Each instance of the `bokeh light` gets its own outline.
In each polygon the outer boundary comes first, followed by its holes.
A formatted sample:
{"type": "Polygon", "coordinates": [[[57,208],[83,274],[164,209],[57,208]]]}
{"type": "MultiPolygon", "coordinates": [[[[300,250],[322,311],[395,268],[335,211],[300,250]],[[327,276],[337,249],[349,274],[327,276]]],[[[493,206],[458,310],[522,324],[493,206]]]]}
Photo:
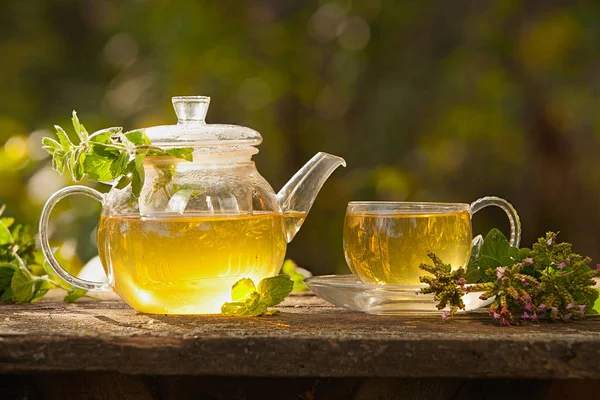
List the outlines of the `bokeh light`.
{"type": "MultiPolygon", "coordinates": [[[[600,116],[598,112],[600,52],[600,2],[526,2],[493,0],[440,2],[318,0],[310,1],[259,0],[232,5],[214,1],[167,2],[98,0],[56,2],[52,1],[0,2],[0,174],[0,202],[8,204],[5,213],[36,226],[43,203],[55,190],[73,182],[52,170],[51,161],[40,145],[42,137],[52,134],[55,123],[64,127],[75,140],[69,121],[74,108],[89,131],[120,125],[128,129],[176,122],[169,98],[176,95],[206,95],[212,98],[207,121],[248,126],[262,133],[264,140],[255,159],[259,171],[277,191],[317,150],[344,156],[349,167],[335,172],[325,185],[300,233],[288,247],[288,256],[317,274],[347,272],[342,249],[342,225],[348,200],[449,201],[469,202],[485,195],[499,195],[511,201],[522,216],[524,244],[550,230],[556,230],[578,250],[600,261],[598,246],[600,218],[600,116]]],[[[99,217],[99,204],[74,197],[59,204],[52,218],[54,243],[79,266],[97,252],[90,238],[99,217]]],[[[502,211],[486,209],[474,219],[475,234],[494,227],[508,230],[502,211]]],[[[93,185],[104,192],[109,187],[93,185]]]]}

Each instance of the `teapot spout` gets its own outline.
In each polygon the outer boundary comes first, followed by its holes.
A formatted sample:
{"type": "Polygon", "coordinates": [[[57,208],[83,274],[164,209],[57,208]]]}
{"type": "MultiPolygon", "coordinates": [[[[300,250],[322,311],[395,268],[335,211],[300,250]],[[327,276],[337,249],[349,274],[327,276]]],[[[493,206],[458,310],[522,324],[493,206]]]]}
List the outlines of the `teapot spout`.
{"type": "Polygon", "coordinates": [[[345,167],[346,163],[343,158],[323,152],[319,152],[302,167],[287,183],[279,192],[277,196],[281,211],[286,214],[286,225],[288,242],[291,241],[300,228],[318,193],[325,182],[335,169],[341,165],[345,167]]]}

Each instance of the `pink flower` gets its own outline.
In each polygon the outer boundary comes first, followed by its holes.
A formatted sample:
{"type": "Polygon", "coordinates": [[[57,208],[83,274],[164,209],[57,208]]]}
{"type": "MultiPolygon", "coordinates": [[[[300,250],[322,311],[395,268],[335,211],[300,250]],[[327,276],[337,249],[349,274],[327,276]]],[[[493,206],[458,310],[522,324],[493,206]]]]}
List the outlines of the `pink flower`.
{"type": "Polygon", "coordinates": [[[544,312],[547,306],[544,304],[540,304],[538,308],[538,309],[540,312],[544,312]]]}
{"type": "Polygon", "coordinates": [[[552,307],[551,310],[553,312],[558,312],[558,308],[556,307],[552,307]]]}
{"type": "Polygon", "coordinates": [[[498,267],[496,268],[497,272],[497,279],[501,279],[506,271],[503,267],[498,267]]]}
{"type": "Polygon", "coordinates": [[[494,311],[493,314],[493,318],[497,320],[501,317],[501,315],[494,311]]]}
{"type": "Polygon", "coordinates": [[[573,308],[574,306],[574,304],[573,303],[569,303],[568,305],[567,303],[566,309],[568,310],[573,308]]]}
{"type": "Polygon", "coordinates": [[[579,309],[578,313],[582,314],[586,313],[585,312],[586,305],[584,304],[582,305],[577,306],[579,307],[579,309]]]}
{"type": "Polygon", "coordinates": [[[547,245],[552,245],[553,241],[553,237],[551,237],[551,238],[547,240],[547,245]]]}
{"type": "Polygon", "coordinates": [[[524,312],[522,315],[522,319],[526,320],[531,318],[530,317],[527,313],[528,312],[524,312]]]}
{"type": "Polygon", "coordinates": [[[528,264],[531,265],[535,262],[534,261],[533,258],[529,257],[528,257],[524,259],[523,262],[528,264]]]}
{"type": "Polygon", "coordinates": [[[466,281],[465,278],[460,278],[454,282],[459,285],[464,285],[466,281]]]}
{"type": "Polygon", "coordinates": [[[526,279],[522,279],[521,281],[523,285],[527,285],[527,283],[528,283],[526,279]]]}
{"type": "Polygon", "coordinates": [[[445,320],[450,316],[450,312],[448,311],[444,311],[441,315],[442,319],[445,320]]]}
{"type": "Polygon", "coordinates": [[[532,306],[530,302],[528,302],[527,304],[526,302],[525,308],[527,311],[531,311],[532,310],[532,306]]]}
{"type": "Polygon", "coordinates": [[[559,269],[563,269],[566,265],[566,263],[564,262],[562,262],[558,264],[557,267],[559,269]]]}
{"type": "Polygon", "coordinates": [[[597,270],[600,270],[600,264],[597,264],[596,267],[597,270]]]}
{"type": "Polygon", "coordinates": [[[564,319],[565,321],[570,319],[572,316],[572,315],[573,314],[569,313],[565,315],[564,319]]]}
{"type": "Polygon", "coordinates": [[[538,318],[537,314],[532,314],[531,319],[533,321],[537,321],[538,319],[538,318]]]}

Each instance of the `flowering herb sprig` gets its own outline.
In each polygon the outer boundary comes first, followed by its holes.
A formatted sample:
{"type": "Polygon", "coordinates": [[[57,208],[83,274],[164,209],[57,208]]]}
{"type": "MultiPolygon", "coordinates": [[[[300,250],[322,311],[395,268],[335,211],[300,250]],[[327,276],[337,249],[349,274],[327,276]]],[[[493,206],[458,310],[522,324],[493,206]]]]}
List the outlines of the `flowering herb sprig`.
{"type": "Polygon", "coordinates": [[[520,324],[526,321],[535,321],[542,318],[552,320],[568,321],[582,318],[587,314],[597,314],[600,310],[599,291],[593,287],[595,283],[593,277],[600,277],[600,264],[595,269],[589,266],[591,259],[573,252],[571,243],[558,243],[556,233],[549,232],[535,243],[531,250],[526,248],[518,249],[510,246],[502,233],[493,229],[484,240],[476,240],[477,246],[473,250],[473,255],[466,269],[462,268],[452,271],[431,253],[433,265],[421,265],[422,269],[435,275],[421,277],[421,281],[429,285],[421,293],[434,293],[439,309],[451,307],[443,316],[453,315],[460,309],[466,308],[461,298],[463,294],[470,292],[482,292],[480,299],[485,300],[494,298],[489,310],[491,316],[503,325],[520,324]],[[466,276],[466,281],[454,279],[466,276]],[[465,287],[465,283],[473,285],[465,287]]]}
{"type": "Polygon", "coordinates": [[[438,302],[437,308],[441,310],[450,305],[449,315],[446,311],[443,315],[444,318],[451,314],[455,314],[459,309],[464,309],[465,307],[462,297],[466,294],[465,284],[466,282],[465,278],[466,272],[463,267],[452,271],[451,264],[445,264],[433,253],[429,251],[428,255],[431,259],[434,265],[423,264],[419,267],[434,276],[428,276],[420,277],[421,282],[428,284],[430,286],[422,289],[421,293],[425,294],[434,293],[434,299],[438,302]]]}

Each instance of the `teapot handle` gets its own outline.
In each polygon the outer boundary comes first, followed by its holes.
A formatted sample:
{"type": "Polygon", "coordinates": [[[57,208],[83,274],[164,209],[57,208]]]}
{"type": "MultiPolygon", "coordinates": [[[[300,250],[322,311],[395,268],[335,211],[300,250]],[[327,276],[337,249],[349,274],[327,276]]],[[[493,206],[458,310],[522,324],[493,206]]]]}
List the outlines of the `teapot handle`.
{"type": "Polygon", "coordinates": [[[41,215],[39,228],[42,251],[51,268],[63,279],[72,286],[91,291],[110,291],[111,287],[108,282],[95,282],[81,279],[74,276],[65,270],[58,262],[54,256],[49,243],[48,232],[49,218],[52,210],[59,201],[68,196],[74,194],[80,194],[85,195],[101,202],[104,200],[104,196],[96,190],[85,186],[76,185],[63,188],[54,193],[47,201],[43,208],[41,215]]]}
{"type": "MultiPolygon", "coordinates": [[[[521,226],[520,219],[514,207],[507,201],[499,197],[493,196],[488,196],[479,199],[470,204],[470,209],[471,215],[488,206],[496,206],[502,209],[506,214],[509,220],[511,232],[509,242],[512,247],[519,247],[521,236],[521,226]]],[[[474,243],[478,239],[474,238],[474,243]]]]}

